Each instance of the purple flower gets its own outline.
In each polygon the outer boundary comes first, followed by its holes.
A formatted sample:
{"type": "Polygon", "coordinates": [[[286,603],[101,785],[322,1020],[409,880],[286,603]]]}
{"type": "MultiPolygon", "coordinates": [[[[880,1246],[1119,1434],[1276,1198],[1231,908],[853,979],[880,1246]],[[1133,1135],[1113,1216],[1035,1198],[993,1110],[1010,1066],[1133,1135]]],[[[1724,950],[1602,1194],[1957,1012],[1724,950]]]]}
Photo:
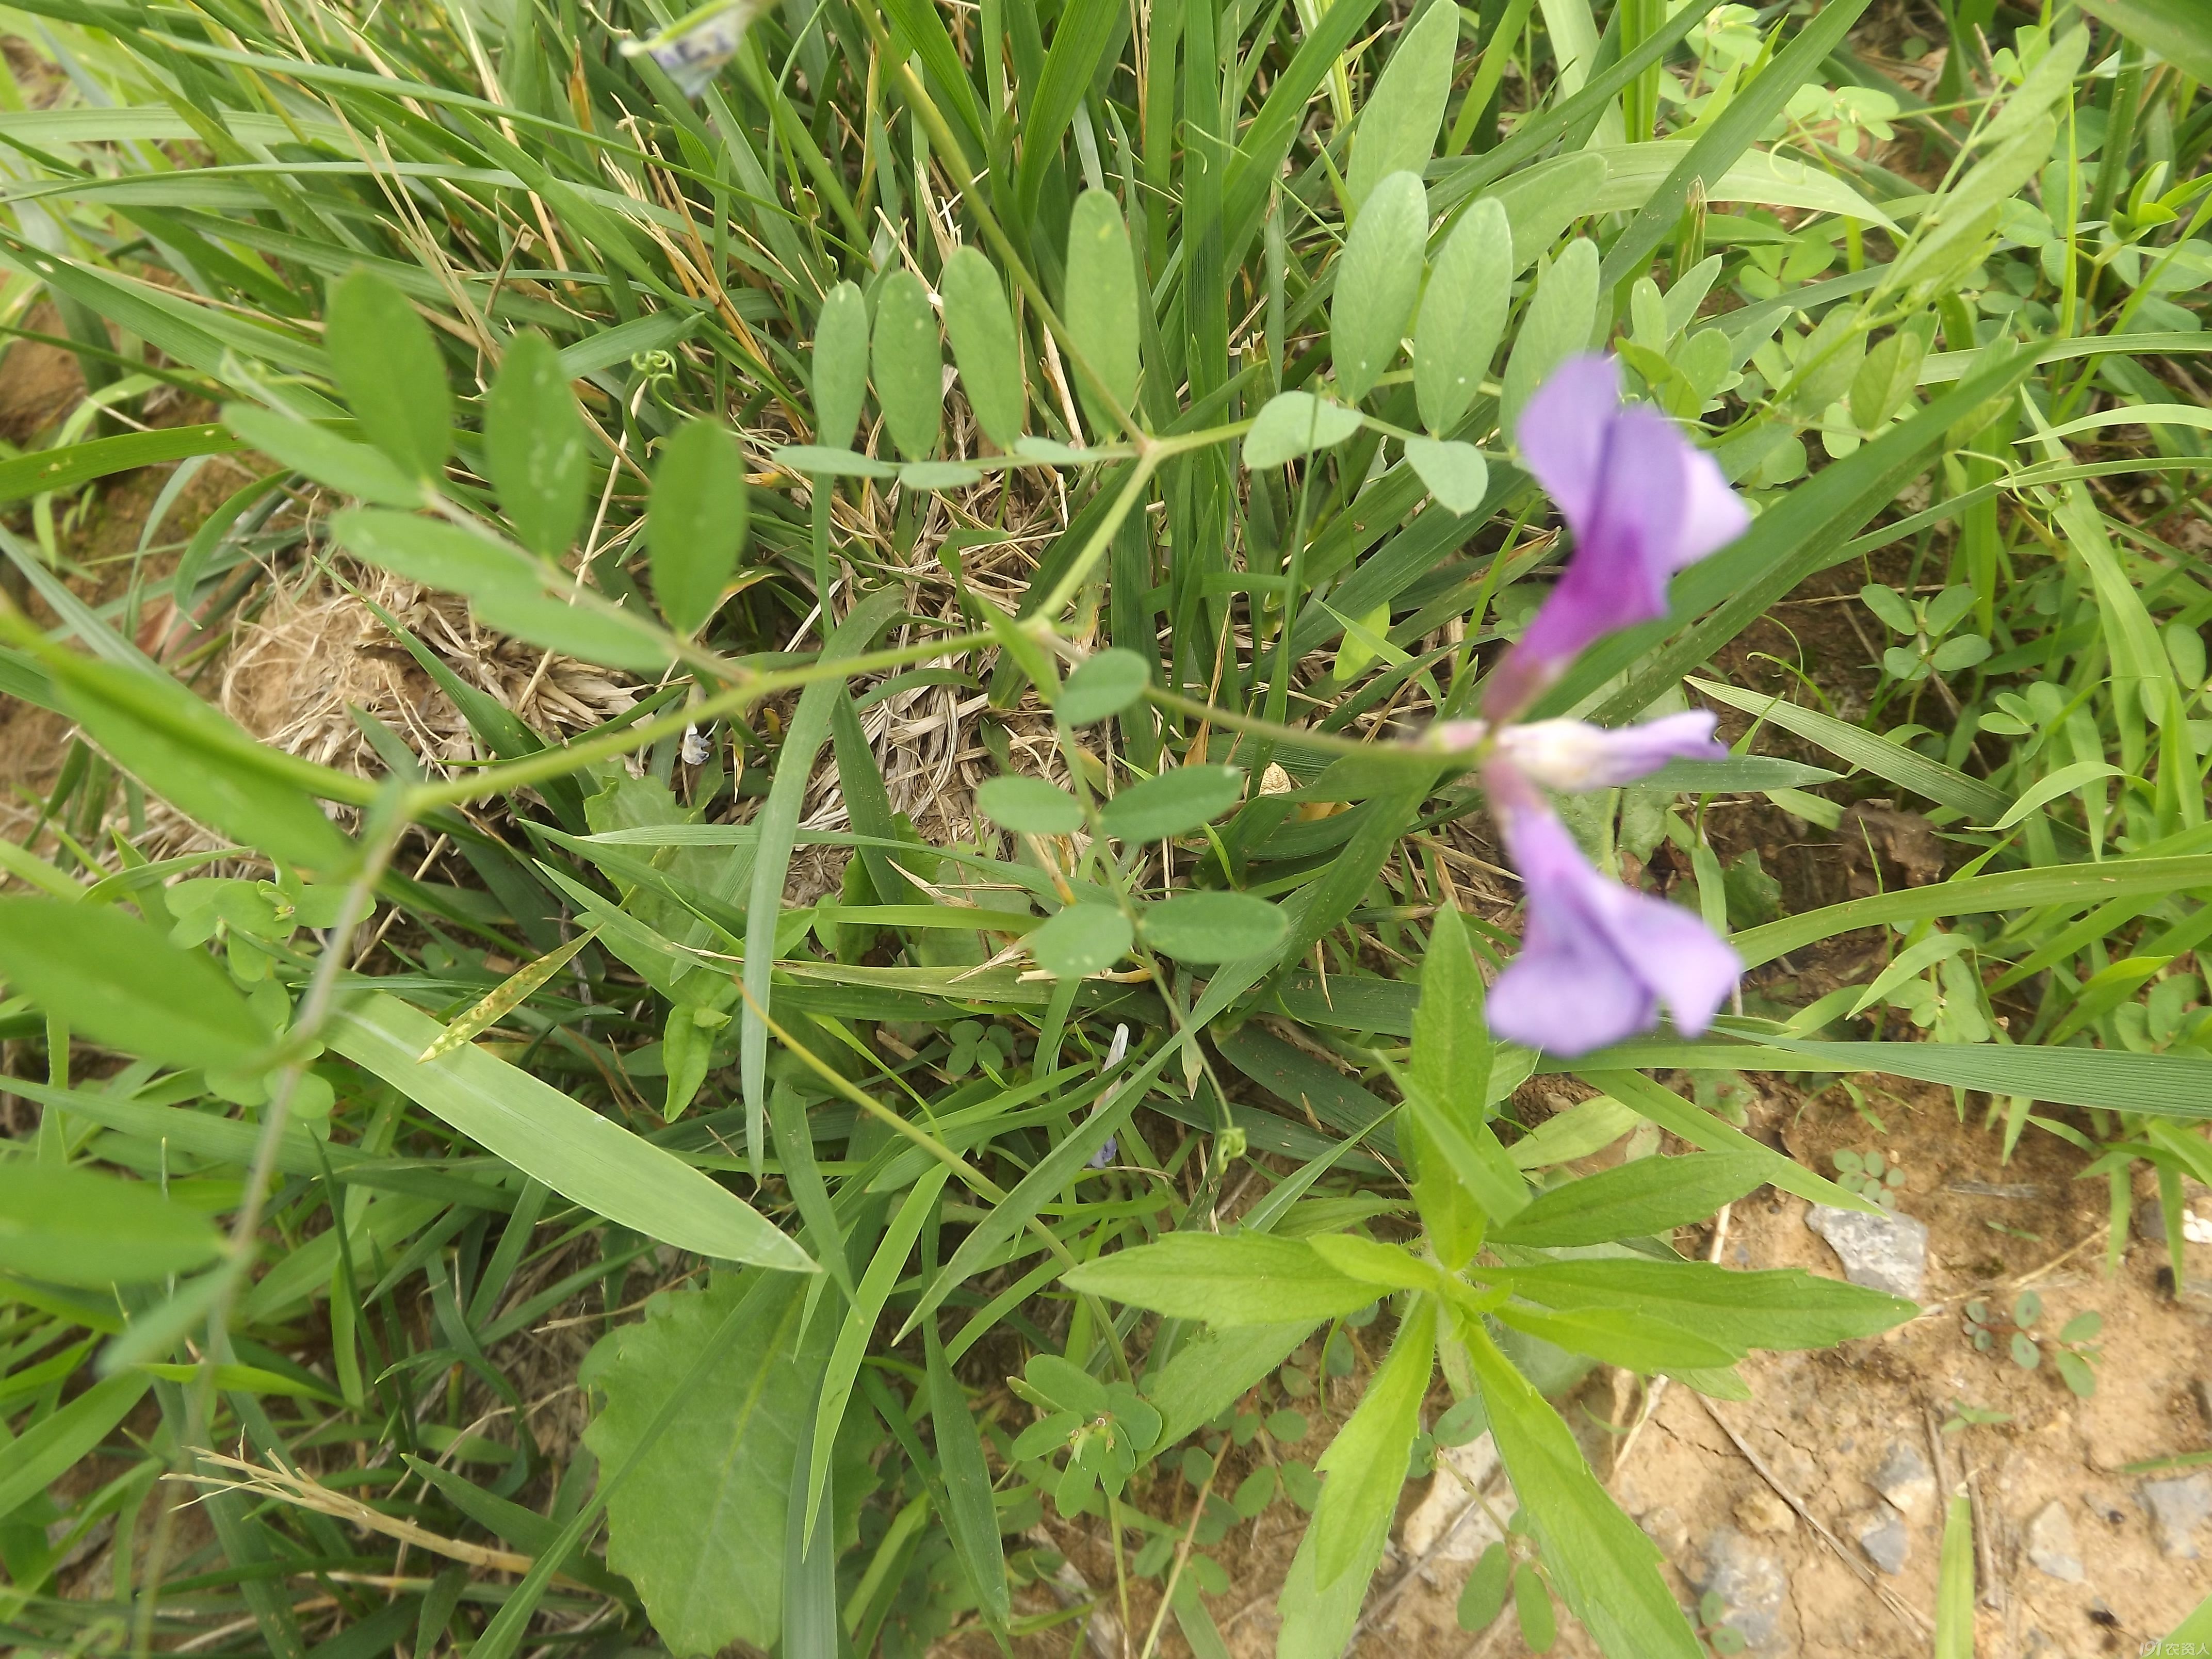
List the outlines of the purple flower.
{"type": "Polygon", "coordinates": [[[1552,682],[1583,648],[1605,634],[1666,614],[1668,582],[1674,573],[1736,538],[1749,525],[1748,513],[1711,458],[1689,443],[1672,421],[1653,408],[1621,404],[1617,367],[1611,358],[1583,356],[1564,363],[1533,397],[1520,418],[1516,434],[1526,464],[1553,497],[1574,538],[1574,549],[1560,581],[1491,679],[1484,702],[1492,718],[1502,718],[1522,707],[1552,682]]]}
{"type": "Polygon", "coordinates": [[[1699,1035],[1734,990],[1741,969],[1739,957],[1688,911],[1608,879],[1589,863],[1565,828],[1526,781],[1509,765],[1494,764],[1486,772],[1486,785],[1525,890],[1526,917],[1522,947],[1489,993],[1488,1019],[1497,1034],[1528,1047],[1569,1057],[1601,1048],[1652,1027],[1662,1004],[1684,1034],[1699,1035]]]}
{"type": "Polygon", "coordinates": [[[1657,770],[1672,759],[1720,760],[1729,752],[1714,738],[1715,715],[1700,709],[1669,715],[1626,728],[1609,729],[1572,720],[1552,720],[1505,726],[1498,735],[1496,754],[1528,780],[1547,789],[1564,793],[1578,793],[1626,785],[1657,770]]]}

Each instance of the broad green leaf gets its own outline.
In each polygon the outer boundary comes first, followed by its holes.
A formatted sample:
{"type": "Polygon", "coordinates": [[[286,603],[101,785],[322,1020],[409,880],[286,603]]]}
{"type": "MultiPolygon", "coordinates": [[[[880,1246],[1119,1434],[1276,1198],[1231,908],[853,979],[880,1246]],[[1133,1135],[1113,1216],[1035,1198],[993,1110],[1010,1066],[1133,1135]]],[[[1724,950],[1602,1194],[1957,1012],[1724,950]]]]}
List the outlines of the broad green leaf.
{"type": "Polygon", "coordinates": [[[1478,1321],[1460,1319],[1456,1325],[1488,1416],[1491,1431],[1556,1589],[1605,1652],[1651,1659],[1702,1659],[1703,1652],[1661,1575],[1657,1547],[1619,1509],[1593,1474],[1567,1425],[1505,1357],[1478,1321]]]}
{"type": "Polygon", "coordinates": [[[1587,1157],[1609,1146],[1633,1129],[1642,1120],[1623,1103],[1601,1095],[1583,1102],[1551,1118],[1513,1143],[1507,1153],[1516,1166],[1524,1170],[1540,1169],[1587,1157]]]}
{"type": "Polygon", "coordinates": [[[1848,402],[1853,422],[1864,430],[1872,430],[1887,422],[1902,406],[1918,384],[1920,371],[1932,338],[1932,329],[1921,325],[1930,319],[1926,314],[1908,322],[1870,347],[1852,382],[1848,402]]]}
{"type": "Polygon", "coordinates": [[[1343,442],[1359,428],[1361,420],[1358,411],[1306,392],[1295,391],[1279,393],[1262,407],[1242,443],[1243,465],[1254,471],[1279,465],[1318,449],[1343,442]]]}
{"type": "Polygon", "coordinates": [[[1495,198],[1479,198],[1459,219],[1439,252],[1421,301],[1413,335],[1414,387],[1421,418],[1433,437],[1444,438],[1456,428],[1473,404],[1503,332],[1510,298],[1510,281],[1515,267],[1515,243],[1505,209],[1495,198]]]}
{"type": "Polygon", "coordinates": [[[817,322],[811,362],[811,388],[817,419],[816,440],[819,445],[842,450],[852,442],[863,410],[869,370],[869,317],[866,298],[855,283],[841,281],[825,295],[817,322]]]}
{"type": "Polygon", "coordinates": [[[1456,1607],[1457,1622],[1463,1631],[1478,1633],[1488,1628],[1503,1609],[1513,1575],[1513,1562],[1503,1541],[1491,1544],[1480,1557],[1463,1587],[1456,1607]]]}
{"type": "Polygon", "coordinates": [[[20,1436],[0,1448],[0,1515],[12,1515],[94,1450],[134,1408],[153,1382],[143,1370],[132,1370],[98,1382],[49,1416],[23,1430],[20,1436]]]}
{"type": "Polygon", "coordinates": [[[697,418],[684,424],[663,445],[655,468],[645,529],[654,592],[663,614],[679,636],[698,633],[718,609],[747,537],[750,494],[741,453],[728,431],[718,422],[697,418]]]}
{"type": "Polygon", "coordinates": [[[817,1271],[805,1253],[744,1202],[667,1151],[630,1133],[537,1078],[471,1046],[426,1063],[416,1058],[442,1034],[439,1023],[387,994],[377,993],[349,1007],[332,1023],[331,1046],[494,1154],[592,1212],[683,1249],[727,1261],[751,1262],[794,1273],[817,1271]]]}
{"type": "Polygon", "coordinates": [[[987,1620],[1002,1626],[1010,1617],[1011,1608],[1000,1524],[981,1437],[964,1394],[946,1358],[933,1322],[925,1326],[927,1394],[936,1449],[947,1498],[946,1522],[956,1548],[979,1595],[987,1620]]]}
{"type": "Polygon", "coordinates": [[[1059,979],[1075,979],[1107,970],[1128,952],[1135,933],[1129,919],[1117,908],[1105,904],[1076,903],[1064,907],[1026,938],[1029,947],[1038,965],[1059,979]]]}
{"type": "MultiPolygon", "coordinates": [[[[204,1217],[165,1198],[156,1186],[18,1158],[0,1164],[0,1269],[60,1284],[94,1286],[155,1280],[198,1267],[220,1253],[222,1241],[204,1217]]],[[[0,908],[0,931],[9,927],[6,911],[0,908]]],[[[76,915],[94,914],[89,907],[75,907],[76,915]]],[[[0,907],[21,902],[0,900],[0,907]]]]}
{"type": "Polygon", "coordinates": [[[719,1273],[706,1291],[678,1290],[650,1301],[641,1321],[618,1326],[591,1351],[578,1376],[606,1402],[584,1434],[604,1471],[625,1463],[661,1410],[672,1406],[675,1416],[609,1503],[608,1565],[635,1583],[660,1638],[677,1654],[713,1654],[739,1640],[767,1650],[781,1634],[785,1536],[799,1434],[812,1407],[835,1323],[823,1316],[805,1321],[804,1286],[787,1274],[719,1273]],[[733,1312],[740,1325],[728,1354],[686,1395],[677,1391],[718,1326],[733,1312]]]}
{"type": "Polygon", "coordinates": [[[1347,186],[1348,201],[1354,214],[1363,213],[1382,180],[1403,170],[1419,174],[1431,159],[1457,62],[1458,10],[1452,3],[1431,4],[1401,38],[1362,107],[1354,137],[1347,186]]]}
{"type": "Polygon", "coordinates": [[[1081,828],[1084,821],[1082,805],[1070,793],[1041,779],[1018,775],[1006,775],[986,780],[977,789],[977,805],[994,822],[1016,833],[1058,836],[1067,835],[1081,828]]]}
{"type": "Polygon", "coordinates": [[[1917,1316],[1915,1304],[1875,1291],[1795,1269],[1741,1272],[1706,1263],[1617,1256],[1505,1267],[1479,1267],[1476,1276],[1509,1287],[1516,1296],[1560,1309],[1632,1308],[1698,1332],[1740,1352],[1754,1349],[1790,1350],[1826,1346],[1878,1334],[1917,1316]]]}
{"type": "Polygon", "coordinates": [[[1547,1248],[1589,1245],[1628,1238],[1664,1235],[1674,1228],[1705,1220],[1719,1209],[1765,1182],[1765,1161],[1726,1152],[1640,1158],[1567,1182],[1540,1194],[1512,1219],[1493,1230],[1492,1237],[1499,1243],[1547,1248]]]}
{"type": "Polygon", "coordinates": [[[623,609],[567,602],[544,593],[501,589],[475,597],[471,609],[487,627],[553,652],[591,663],[655,676],[665,671],[674,652],[670,642],[648,619],[623,609]]]}
{"type": "Polygon", "coordinates": [[[1154,841],[1193,832],[1242,799],[1244,774],[1228,765],[1202,764],[1176,768],[1124,788],[1102,808],[1100,820],[1103,833],[1125,842],[1154,841]]]}
{"type": "Polygon", "coordinates": [[[115,1048],[169,1065],[246,1071],[270,1047],[272,1037],[226,975],[204,951],[180,950],[169,943],[163,930],[113,908],[45,898],[0,897],[0,969],[12,993],[26,996],[82,1034],[115,1048]]]}
{"type": "Polygon", "coordinates": [[[1280,1325],[1300,1320],[1316,1321],[1355,1311],[1377,1299],[1375,1285],[1336,1271],[1305,1242],[1249,1234],[1222,1236],[1184,1231],[1169,1234],[1149,1244],[1116,1252],[1072,1270],[1062,1280],[1071,1288],[1178,1317],[1201,1320],[1217,1326],[1280,1325]]]}
{"type": "Polygon", "coordinates": [[[442,361],[430,329],[400,289],[367,270],[356,269],[329,291],[325,338],[336,380],[368,439],[405,473],[417,479],[434,482],[441,476],[453,444],[451,396],[442,361]]]}
{"type": "Polygon", "coordinates": [[[1740,1357],[1740,1352],[1708,1337],[1637,1309],[1602,1307],[1560,1313],[1540,1311],[1521,1304],[1509,1304],[1497,1310],[1494,1316],[1504,1324],[1572,1353],[1586,1354],[1605,1363],[1646,1375],[1725,1367],[1740,1357]]]}
{"type": "Polygon", "coordinates": [[[2212,21],[2193,0],[2077,0],[2081,10],[2151,50],[2193,80],[2212,83],[2212,21]]]}
{"type": "Polygon", "coordinates": [[[1463,919],[1455,905],[1437,908],[1420,975],[1420,999],[1413,1012],[1411,1065],[1413,1079],[1430,1106],[1470,1130],[1486,1119],[1493,1048],[1486,1021],[1483,983],[1463,919]]]}
{"type": "Polygon", "coordinates": [[[1140,372],[1139,295],[1130,243],[1119,204],[1108,191],[1087,189],[1077,198],[1069,224],[1064,317],[1074,348],[1101,379],[1115,401],[1112,409],[1099,408],[1097,393],[1085,377],[1075,377],[1096,439],[1108,439],[1124,429],[1135,398],[1140,372]]]}
{"type": "Polygon", "coordinates": [[[1010,452],[1022,434],[1026,403],[1020,345],[1001,279],[988,258],[973,247],[962,246],[945,262],[939,278],[945,324],[970,407],[987,436],[1001,452],[1010,452]]]}
{"type": "Polygon", "coordinates": [[[1586,237],[1575,239],[1540,275],[1516,335],[1504,377],[1500,416],[1500,429],[1510,434],[1528,399],[1563,362],[1591,349],[1600,292],[1598,252],[1595,243],[1586,237]]]}
{"type": "Polygon", "coordinates": [[[1162,1427],[1155,1447],[1170,1448],[1217,1416],[1284,1363],[1315,1328],[1313,1321],[1296,1321],[1278,1326],[1243,1326],[1205,1330],[1179,1344],[1166,1364],[1144,1380],[1145,1395],[1162,1414],[1162,1427]]]}
{"type": "Polygon", "coordinates": [[[1364,1553],[1364,1540],[1379,1525],[1387,1528],[1405,1480],[1412,1443],[1420,1427],[1419,1407],[1433,1375],[1437,1303],[1422,1296],[1401,1322],[1388,1357],[1370,1381],[1358,1405],[1316,1462],[1316,1469],[1327,1477],[1309,1528],[1317,1536],[1315,1565],[1316,1584],[1323,1591],[1352,1570],[1364,1553]]]}
{"type": "Polygon", "coordinates": [[[223,405],[223,422],[249,445],[287,467],[345,495],[390,507],[424,505],[428,495],[426,486],[372,447],[346,440],[319,426],[252,404],[234,403],[223,405]]]}
{"type": "Polygon", "coordinates": [[[1418,173],[1401,171],[1382,179],[1354,222],[1337,273],[1330,314],[1331,348],[1338,395],[1347,404],[1358,404],[1395,361],[1419,294],[1429,214],[1425,192],[1418,173]]]}
{"type": "Polygon", "coordinates": [[[1090,725],[1118,714],[1139,701],[1150,681],[1151,672],[1143,658],[1132,650],[1116,646],[1094,653],[1068,676],[1054,703],[1054,714],[1072,727],[1090,725]]]}
{"type": "Polygon", "coordinates": [[[877,300],[872,357],[875,388],[890,433],[901,455],[911,462],[933,456],[939,442],[942,409],[942,350],[939,324],[922,281],[909,270],[899,270],[886,279],[877,300]]]}
{"type": "Polygon", "coordinates": [[[487,475],[498,494],[501,509],[524,546],[545,559],[557,559],[567,553],[583,525],[591,481],[584,423],[556,349],[543,334],[531,330],[514,336],[484,404],[483,455],[487,475]]]}
{"type": "Polygon", "coordinates": [[[2183,1621],[2166,1638],[2166,1644],[2170,1649],[2186,1651],[2188,1643],[2202,1645],[2212,1643],[2212,1595],[2199,1602],[2183,1621]]]}
{"type": "Polygon", "coordinates": [[[370,508],[349,508],[337,513],[331,520],[331,531],[338,543],[357,556],[416,584],[478,598],[504,592],[536,595],[544,568],[507,544],[459,526],[417,514],[370,508]]]}
{"type": "Polygon", "coordinates": [[[179,810],[240,843],[257,847],[298,867],[318,872],[342,872],[355,857],[352,842],[329,821],[312,795],[364,804],[374,796],[375,786],[258,744],[228,717],[165,674],[146,673],[54,651],[42,658],[67,707],[110,757],[179,810]]]}
{"type": "Polygon", "coordinates": [[[1206,963],[1235,961],[1257,956],[1277,946],[1287,933],[1287,921],[1279,908],[1252,895],[1224,891],[1195,890],[1183,892],[1146,908],[1139,916],[1145,938],[1149,946],[1182,962],[1206,963]]]}

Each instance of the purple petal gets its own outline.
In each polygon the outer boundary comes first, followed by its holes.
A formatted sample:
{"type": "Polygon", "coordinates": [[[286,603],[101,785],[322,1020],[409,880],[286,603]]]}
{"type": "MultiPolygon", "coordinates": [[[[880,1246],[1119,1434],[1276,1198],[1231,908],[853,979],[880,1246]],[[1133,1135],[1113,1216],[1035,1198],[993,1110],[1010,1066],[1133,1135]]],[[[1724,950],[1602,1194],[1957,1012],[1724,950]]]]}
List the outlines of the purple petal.
{"type": "Polygon", "coordinates": [[[1528,467],[1547,490],[1577,537],[1595,508],[1607,430],[1620,410],[1620,376],[1613,359],[1592,355],[1571,358],[1559,367],[1531,398],[1516,423],[1515,434],[1528,467]]]}
{"type": "Polygon", "coordinates": [[[1674,423],[1653,408],[1620,404],[1617,365],[1608,357],[1581,356],[1565,362],[1532,398],[1516,429],[1524,462],[1553,498],[1575,543],[1561,580],[1486,689],[1485,709],[1500,719],[1526,705],[1584,648],[1601,635],[1666,614],[1668,580],[1674,572],[1740,536],[1749,522],[1747,511],[1711,457],[1692,447],[1674,423]]]}
{"type": "Polygon", "coordinates": [[[1626,728],[1607,729],[1571,720],[1553,720],[1507,726],[1498,734],[1498,754],[1535,783],[1554,792],[1574,793],[1623,786],[1654,772],[1673,759],[1717,760],[1727,758],[1728,750],[1712,738],[1716,717],[1708,711],[1696,710],[1673,714],[1626,728]]]}
{"type": "Polygon", "coordinates": [[[1711,454],[1691,447],[1687,451],[1685,467],[1686,507],[1680,529],[1669,567],[1677,570],[1702,559],[1742,535],[1750,524],[1750,514],[1741,498],[1734,491],[1711,454]]]}
{"type": "Polygon", "coordinates": [[[1668,562],[1680,538],[1686,499],[1684,461],[1687,447],[1665,418],[1641,410],[1617,412],[1607,435],[1598,491],[1564,574],[1515,648],[1541,661],[1564,664],[1605,634],[1666,614],[1668,562]]]}
{"type": "Polygon", "coordinates": [[[1488,1014],[1494,1030],[1511,1040],[1566,1056],[1585,1053],[1650,1028],[1662,1004],[1686,1035],[1700,1034],[1733,990],[1741,969],[1736,955],[1688,911],[1613,882],[1589,866],[1564,826],[1506,765],[1492,765],[1488,776],[1508,848],[1525,883],[1527,917],[1522,948],[1490,993],[1488,1014]]]}

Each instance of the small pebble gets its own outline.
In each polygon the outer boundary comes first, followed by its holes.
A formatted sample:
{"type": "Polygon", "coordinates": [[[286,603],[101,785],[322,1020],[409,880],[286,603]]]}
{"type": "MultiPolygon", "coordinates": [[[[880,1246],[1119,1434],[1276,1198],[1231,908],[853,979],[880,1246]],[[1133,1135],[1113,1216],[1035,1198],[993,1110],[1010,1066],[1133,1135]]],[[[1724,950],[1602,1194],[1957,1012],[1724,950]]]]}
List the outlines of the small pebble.
{"type": "Polygon", "coordinates": [[[1889,1212],[1879,1217],[1814,1204],[1807,1212],[1806,1224],[1828,1242],[1844,1267],[1845,1277],[1852,1283],[1917,1302],[1922,1295],[1927,1271],[1927,1225],[1908,1216],[1889,1212]]]}
{"type": "Polygon", "coordinates": [[[2026,1552],[2031,1565],[2046,1576],[2063,1582],[2078,1583],[2085,1579],[2085,1570],[2078,1556],[2071,1519],[2063,1502],[2053,1500],[2034,1516],[2026,1532],[2026,1552]]]}
{"type": "Polygon", "coordinates": [[[2200,1525],[2212,1516],[2212,1474],[2201,1473],[2186,1477],[2147,1481],[2141,1489],[2142,1500],[2150,1513],[2161,1551],[2169,1557],[2182,1559],[2200,1559],[2196,1534],[2200,1525]]]}
{"type": "Polygon", "coordinates": [[[1935,1476],[1918,1447],[1910,1442],[1899,1439],[1890,1443],[1870,1482],[1899,1513],[1910,1517],[1933,1507],[1936,1493],[1935,1476]]]}
{"type": "Polygon", "coordinates": [[[1853,1529],[1865,1555],[1882,1571],[1893,1577],[1902,1574],[1910,1555],[1911,1538],[1903,1516],[1886,1504],[1862,1516],[1853,1529]]]}

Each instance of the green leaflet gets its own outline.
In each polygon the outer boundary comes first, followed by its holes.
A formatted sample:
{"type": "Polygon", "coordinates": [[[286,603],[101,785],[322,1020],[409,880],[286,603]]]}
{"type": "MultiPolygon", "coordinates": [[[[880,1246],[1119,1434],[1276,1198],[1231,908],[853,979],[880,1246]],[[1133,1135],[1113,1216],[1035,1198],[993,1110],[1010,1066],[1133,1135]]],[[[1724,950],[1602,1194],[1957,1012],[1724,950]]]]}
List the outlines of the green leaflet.
{"type": "Polygon", "coordinates": [[[544,335],[534,331],[518,335],[511,343],[485,403],[483,448],[487,473],[499,494],[501,507],[524,545],[544,558],[556,559],[566,553],[582,526],[590,480],[585,427],[559,354],[544,335]]]}
{"type": "Polygon", "coordinates": [[[872,363],[876,392],[890,434],[901,455],[909,460],[924,460],[933,455],[939,444],[942,408],[942,353],[938,321],[921,280],[903,269],[886,278],[878,297],[874,322],[872,363]]]}
{"type": "Polygon", "coordinates": [[[1348,201],[1355,214],[1364,213],[1376,188],[1389,176],[1404,170],[1419,174],[1430,161],[1442,123],[1457,59],[1458,12],[1451,4],[1431,4],[1403,35],[1363,106],[1354,140],[1347,182],[1348,201]]]}
{"type": "Polygon", "coordinates": [[[817,322],[812,352],[812,389],[817,422],[817,442],[840,450],[851,442],[864,406],[869,365],[870,319],[866,301],[860,289],[849,281],[840,283],[825,295],[817,322]]]}
{"type": "Polygon", "coordinates": [[[969,402],[987,436],[1002,451],[1011,451],[1023,433],[1026,400],[1020,345],[1000,276],[989,260],[974,248],[962,247],[946,261],[940,276],[945,322],[969,402]]]}
{"type": "Polygon", "coordinates": [[[1438,252],[1421,303],[1414,332],[1414,383],[1421,419],[1432,435],[1442,439],[1455,431],[1471,406],[1504,331],[1510,298],[1510,277],[1516,266],[1514,238],[1505,210],[1495,198],[1480,199],[1461,216],[1438,252]]]}
{"type": "Polygon", "coordinates": [[[374,273],[357,269],[331,289],[325,339],[337,382],[370,441],[404,472],[417,479],[434,482],[441,475],[453,444],[451,398],[441,360],[429,329],[404,295],[374,273]]]}
{"type": "Polygon", "coordinates": [[[1600,290],[1599,257],[1595,242],[1578,237],[1540,275],[1510,354],[1504,380],[1500,428],[1510,434],[1530,397],[1564,360],[1589,349],[1595,324],[1600,290]]]}
{"type": "Polygon", "coordinates": [[[697,420],[685,423],[664,446],[654,474],[646,529],[655,596],[672,628],[683,637],[696,634],[717,610],[747,536],[750,492],[741,453],[729,434],[718,422],[697,420]]]}
{"type": "Polygon", "coordinates": [[[1088,189],[1076,199],[1068,229],[1066,301],[1063,309],[1074,349],[1103,385],[1094,386],[1088,376],[1078,377],[1079,394],[1096,440],[1107,441],[1127,429],[1140,373],[1138,293],[1130,243],[1119,204],[1106,191],[1088,189]]]}
{"type": "Polygon", "coordinates": [[[1395,361],[1419,295],[1429,214],[1425,193],[1418,173],[1399,170],[1377,181],[1353,225],[1339,269],[1330,319],[1330,334],[1338,395],[1347,404],[1358,404],[1395,361]]]}

